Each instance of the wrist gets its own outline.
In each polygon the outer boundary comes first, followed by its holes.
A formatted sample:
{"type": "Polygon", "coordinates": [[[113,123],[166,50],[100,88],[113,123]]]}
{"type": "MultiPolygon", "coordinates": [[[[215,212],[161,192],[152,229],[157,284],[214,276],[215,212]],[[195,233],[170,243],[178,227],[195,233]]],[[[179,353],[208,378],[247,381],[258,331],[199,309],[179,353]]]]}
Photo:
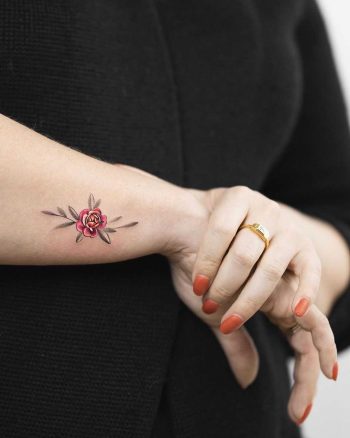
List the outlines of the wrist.
{"type": "Polygon", "coordinates": [[[209,213],[201,199],[201,194],[206,193],[201,191],[177,187],[176,203],[170,213],[171,217],[169,221],[170,226],[167,229],[164,245],[161,249],[160,253],[170,259],[175,259],[186,254],[196,253],[206,228],[208,220],[209,213]]]}
{"type": "Polygon", "coordinates": [[[142,221],[144,233],[144,239],[151,241],[148,254],[155,253],[163,255],[169,258],[175,257],[184,250],[191,251],[198,245],[206,223],[208,215],[204,200],[206,192],[198,190],[182,188],[145,171],[125,164],[116,163],[112,165],[119,170],[118,178],[123,180],[126,185],[132,187],[130,194],[130,208],[134,208],[138,204],[142,206],[146,199],[147,218],[142,221]],[[139,187],[138,192],[135,199],[135,187],[139,187]]]}

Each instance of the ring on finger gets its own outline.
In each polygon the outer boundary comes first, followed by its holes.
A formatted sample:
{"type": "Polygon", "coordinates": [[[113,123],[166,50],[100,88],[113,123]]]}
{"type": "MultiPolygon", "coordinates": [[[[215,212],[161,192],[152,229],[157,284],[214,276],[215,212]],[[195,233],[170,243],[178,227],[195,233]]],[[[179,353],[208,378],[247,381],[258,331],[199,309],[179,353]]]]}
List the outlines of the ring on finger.
{"type": "Polygon", "coordinates": [[[267,228],[262,225],[263,224],[258,223],[254,223],[252,224],[245,224],[241,225],[238,229],[238,231],[244,228],[247,228],[254,232],[265,244],[265,251],[268,247],[270,242],[270,234],[267,228]]]}

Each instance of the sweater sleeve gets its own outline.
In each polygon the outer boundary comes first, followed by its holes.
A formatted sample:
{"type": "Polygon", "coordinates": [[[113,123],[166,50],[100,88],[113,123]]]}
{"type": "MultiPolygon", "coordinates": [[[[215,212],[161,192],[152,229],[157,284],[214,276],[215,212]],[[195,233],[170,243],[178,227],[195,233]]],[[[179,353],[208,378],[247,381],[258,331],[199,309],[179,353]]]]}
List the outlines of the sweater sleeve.
{"type": "MultiPolygon", "coordinates": [[[[302,106],[292,137],[286,148],[271,170],[264,184],[262,191],[266,196],[290,205],[310,215],[326,220],[337,228],[350,246],[350,141],[349,126],[345,104],[330,45],[325,24],[315,0],[305,0],[305,9],[296,32],[296,41],[298,45],[302,70],[303,86],[302,106]]],[[[341,350],[350,345],[350,283],[333,307],[329,317],[335,336],[338,349],[341,350]]]]}

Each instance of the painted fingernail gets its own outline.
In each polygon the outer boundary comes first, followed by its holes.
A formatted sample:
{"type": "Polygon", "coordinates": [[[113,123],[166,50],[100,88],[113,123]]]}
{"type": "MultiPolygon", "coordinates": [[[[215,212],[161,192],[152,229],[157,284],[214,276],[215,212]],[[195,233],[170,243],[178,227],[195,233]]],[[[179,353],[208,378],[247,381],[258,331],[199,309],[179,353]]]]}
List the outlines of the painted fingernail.
{"type": "Polygon", "coordinates": [[[310,300],[305,298],[302,298],[298,303],[295,308],[294,312],[296,316],[301,317],[305,314],[309,306],[310,300]]]}
{"type": "Polygon", "coordinates": [[[204,294],[208,289],[209,285],[209,279],[208,277],[204,275],[198,274],[195,279],[193,285],[193,291],[196,295],[200,296],[204,294]]]}
{"type": "Polygon", "coordinates": [[[338,362],[336,362],[333,367],[332,372],[332,379],[336,381],[338,376],[339,367],[338,362]]]}
{"type": "Polygon", "coordinates": [[[220,326],[220,331],[225,334],[227,334],[237,329],[243,324],[243,320],[240,316],[235,314],[230,316],[223,321],[220,326]]]}
{"type": "Polygon", "coordinates": [[[301,418],[298,420],[296,422],[297,425],[301,425],[306,419],[310,413],[312,408],[312,404],[309,404],[306,408],[301,418]]]}
{"type": "Polygon", "coordinates": [[[214,301],[210,299],[208,299],[204,301],[202,307],[202,311],[207,314],[210,314],[215,313],[218,308],[219,304],[214,301]]]}

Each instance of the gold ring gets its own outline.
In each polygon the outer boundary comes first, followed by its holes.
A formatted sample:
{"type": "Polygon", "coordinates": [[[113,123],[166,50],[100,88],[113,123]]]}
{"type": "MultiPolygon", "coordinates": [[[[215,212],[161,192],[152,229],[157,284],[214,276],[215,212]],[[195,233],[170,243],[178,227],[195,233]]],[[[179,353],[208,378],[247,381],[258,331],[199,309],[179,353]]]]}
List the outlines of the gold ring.
{"type": "Polygon", "coordinates": [[[264,241],[265,245],[265,251],[268,247],[270,242],[269,237],[270,239],[270,235],[269,232],[266,227],[258,223],[253,223],[255,224],[244,224],[239,227],[238,231],[244,228],[248,228],[256,234],[264,241]]]}

